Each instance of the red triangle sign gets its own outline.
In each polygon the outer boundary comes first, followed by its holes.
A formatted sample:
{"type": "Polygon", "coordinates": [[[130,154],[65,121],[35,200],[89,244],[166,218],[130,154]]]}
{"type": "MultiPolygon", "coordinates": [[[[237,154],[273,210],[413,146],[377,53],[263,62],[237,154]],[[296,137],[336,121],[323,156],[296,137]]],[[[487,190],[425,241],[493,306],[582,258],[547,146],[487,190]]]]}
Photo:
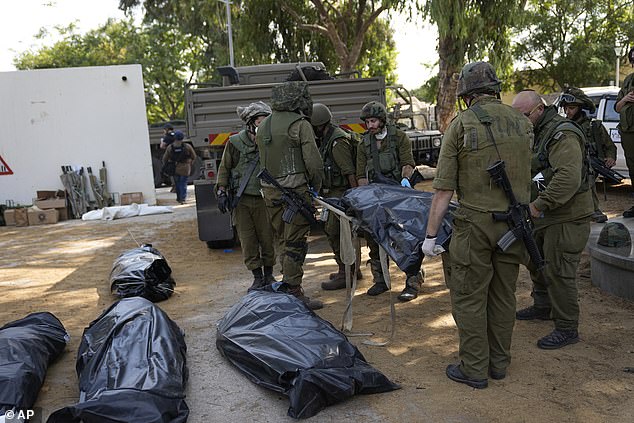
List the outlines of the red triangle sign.
{"type": "Polygon", "coordinates": [[[2,157],[1,155],[0,158],[0,175],[11,175],[14,173],[13,172],[2,157]]]}

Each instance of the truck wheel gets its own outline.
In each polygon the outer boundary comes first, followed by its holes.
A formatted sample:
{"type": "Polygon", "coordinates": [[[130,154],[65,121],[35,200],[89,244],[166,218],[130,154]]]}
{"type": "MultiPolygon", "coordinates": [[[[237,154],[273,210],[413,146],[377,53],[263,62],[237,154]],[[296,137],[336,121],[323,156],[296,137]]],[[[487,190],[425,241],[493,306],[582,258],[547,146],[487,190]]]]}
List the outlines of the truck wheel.
{"type": "Polygon", "coordinates": [[[193,161],[191,165],[191,170],[187,183],[189,184],[193,184],[193,181],[200,179],[201,179],[201,173],[203,165],[203,162],[201,158],[197,156],[193,161]]]}
{"type": "Polygon", "coordinates": [[[152,161],[153,179],[155,188],[159,188],[162,186],[163,180],[163,176],[161,172],[162,166],[162,162],[158,159],[154,157],[153,156],[152,161]]]}

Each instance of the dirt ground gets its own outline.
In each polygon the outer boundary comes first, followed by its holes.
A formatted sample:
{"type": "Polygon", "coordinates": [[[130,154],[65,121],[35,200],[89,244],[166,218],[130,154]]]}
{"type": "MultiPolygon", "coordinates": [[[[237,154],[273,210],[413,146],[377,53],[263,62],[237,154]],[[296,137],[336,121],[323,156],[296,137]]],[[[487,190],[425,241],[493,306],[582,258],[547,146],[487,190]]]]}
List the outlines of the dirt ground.
{"type": "MultiPolygon", "coordinates": [[[[171,198],[161,204],[175,205],[173,214],[132,218],[108,222],[69,221],[53,225],[26,228],[0,227],[0,286],[5,292],[0,298],[0,325],[37,311],[50,311],[62,321],[72,338],[62,357],[50,367],[36,405],[45,419],[53,411],[78,400],[75,360],[83,329],[114,301],[107,281],[114,259],[123,251],[136,246],[130,234],[141,243],[151,243],[167,257],[177,283],[175,296],[159,304],[186,332],[190,378],[187,391],[191,422],[276,422],[293,420],[285,415],[289,404],[285,397],[255,386],[232,367],[215,349],[215,322],[244,294],[252,279],[242,263],[240,250],[210,250],[198,238],[193,196],[190,186],[190,201],[179,207],[163,187],[158,198],[171,198]]],[[[371,364],[403,387],[391,393],[361,396],[328,408],[310,420],[317,422],[361,421],[366,422],[630,422],[634,420],[634,373],[623,372],[625,367],[634,367],[634,303],[603,293],[591,285],[589,259],[585,255],[578,274],[581,310],[580,343],[553,352],[537,349],[536,340],[552,330],[552,322],[517,322],[514,333],[513,360],[505,380],[489,382],[488,389],[476,390],[449,380],[444,373],[446,365],[457,361],[458,339],[439,259],[424,260],[426,276],[421,295],[411,303],[399,303],[395,297],[404,285],[404,275],[392,264],[393,298],[396,302],[397,324],[395,339],[386,347],[363,346],[364,337],[350,337],[371,364]]],[[[339,327],[344,307],[344,291],[324,292],[318,287],[327,274],[337,269],[323,234],[314,234],[311,238],[303,282],[308,295],[324,300],[325,308],[317,313],[339,327]]],[[[374,340],[386,339],[389,334],[389,294],[369,298],[365,293],[371,282],[368,270],[360,283],[353,303],[355,332],[374,332],[374,340]]],[[[610,187],[602,209],[612,218],[633,204],[626,186],[610,187]]],[[[519,307],[530,304],[530,280],[525,269],[521,270],[517,293],[519,307]]]]}

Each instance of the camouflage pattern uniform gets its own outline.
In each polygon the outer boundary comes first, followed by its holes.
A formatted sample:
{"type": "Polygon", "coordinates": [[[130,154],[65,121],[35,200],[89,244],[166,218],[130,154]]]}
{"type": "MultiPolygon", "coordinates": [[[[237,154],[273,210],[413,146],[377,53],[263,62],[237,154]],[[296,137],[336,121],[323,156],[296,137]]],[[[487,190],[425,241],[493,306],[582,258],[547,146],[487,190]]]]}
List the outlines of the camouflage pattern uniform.
{"type": "Polygon", "coordinates": [[[451,295],[452,313],[458,329],[460,341],[459,352],[461,373],[472,379],[486,380],[490,372],[504,375],[511,359],[510,351],[516,308],[515,291],[520,263],[526,263],[528,256],[522,242],[515,242],[504,253],[498,249],[496,243],[509,229],[507,222],[493,221],[492,212],[507,212],[509,201],[502,190],[493,183],[486,169],[499,159],[503,160],[516,198],[521,203],[527,204],[530,196],[530,145],[532,138],[532,123],[520,113],[490,95],[473,98],[468,110],[462,112],[452,121],[444,135],[433,188],[439,190],[456,192],[460,206],[455,212],[448,260],[444,260],[446,280],[451,295]],[[497,149],[481,119],[492,121],[490,127],[497,149]]]}
{"type": "MultiPolygon", "coordinates": [[[[323,178],[323,163],[316,145],[312,126],[306,119],[313,111],[307,83],[294,81],[275,86],[272,91],[272,105],[273,113],[263,121],[258,129],[256,138],[261,154],[261,163],[282,186],[293,190],[310,203],[309,186],[318,191],[321,187],[323,178]]],[[[281,194],[279,190],[263,183],[262,190],[275,235],[284,241],[283,269],[284,275],[283,281],[291,287],[291,293],[304,301],[311,308],[320,308],[324,305],[305,296],[301,287],[303,272],[303,265],[308,249],[307,240],[310,230],[310,223],[298,212],[289,225],[283,222],[282,215],[287,205],[280,202],[281,194]]]]}
{"type": "MultiPolygon", "coordinates": [[[[590,217],[594,210],[589,182],[588,165],[585,156],[585,139],[581,131],[572,123],[558,114],[554,106],[548,106],[541,117],[535,124],[535,140],[531,165],[532,177],[541,172],[545,179],[545,189],[540,192],[533,190],[533,205],[543,213],[543,217],[534,220],[535,226],[534,235],[547,264],[543,276],[530,267],[533,284],[532,296],[534,300],[534,309],[549,312],[554,321],[556,330],[573,332],[577,332],[579,315],[578,294],[576,283],[576,271],[590,232],[590,217]]],[[[530,311],[530,308],[518,311],[518,318],[523,319],[523,313],[530,311]]]]}

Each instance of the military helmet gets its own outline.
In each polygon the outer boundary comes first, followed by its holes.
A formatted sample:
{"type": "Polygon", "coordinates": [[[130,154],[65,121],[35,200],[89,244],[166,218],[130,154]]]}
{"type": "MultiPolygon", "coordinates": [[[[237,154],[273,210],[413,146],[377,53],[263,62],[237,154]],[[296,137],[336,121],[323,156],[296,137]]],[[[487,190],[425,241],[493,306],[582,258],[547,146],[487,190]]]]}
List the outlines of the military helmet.
{"type": "Polygon", "coordinates": [[[363,122],[367,119],[372,117],[377,118],[385,122],[387,121],[387,111],[385,105],[376,101],[372,101],[367,103],[361,108],[360,118],[363,122]]]}
{"type": "Polygon", "coordinates": [[[488,62],[475,62],[466,64],[460,72],[457,87],[457,95],[461,97],[466,95],[489,92],[498,93],[501,91],[501,82],[497,77],[494,69],[488,62]]]}
{"type": "Polygon", "coordinates": [[[619,222],[608,222],[603,228],[600,233],[597,244],[607,247],[627,247],[631,246],[631,237],[629,231],[625,225],[619,222]]]}
{"type": "Polygon", "coordinates": [[[320,126],[326,124],[330,122],[332,118],[332,114],[328,107],[321,103],[313,103],[313,110],[311,118],[311,124],[314,126],[320,126]]]}
{"type": "Polygon", "coordinates": [[[236,111],[241,120],[242,120],[246,123],[248,123],[256,118],[260,116],[267,116],[272,113],[271,108],[265,103],[261,101],[257,101],[252,103],[245,107],[238,106],[236,111]]]}
{"type": "Polygon", "coordinates": [[[290,81],[272,87],[271,104],[272,109],[276,111],[288,111],[293,112],[300,111],[307,116],[312,115],[312,100],[307,83],[303,81],[290,81]]]}
{"type": "Polygon", "coordinates": [[[596,109],[596,105],[594,103],[581,89],[573,87],[567,87],[564,91],[559,97],[558,102],[559,106],[564,107],[567,105],[579,106],[580,108],[588,110],[590,113],[594,113],[596,109]]]}

